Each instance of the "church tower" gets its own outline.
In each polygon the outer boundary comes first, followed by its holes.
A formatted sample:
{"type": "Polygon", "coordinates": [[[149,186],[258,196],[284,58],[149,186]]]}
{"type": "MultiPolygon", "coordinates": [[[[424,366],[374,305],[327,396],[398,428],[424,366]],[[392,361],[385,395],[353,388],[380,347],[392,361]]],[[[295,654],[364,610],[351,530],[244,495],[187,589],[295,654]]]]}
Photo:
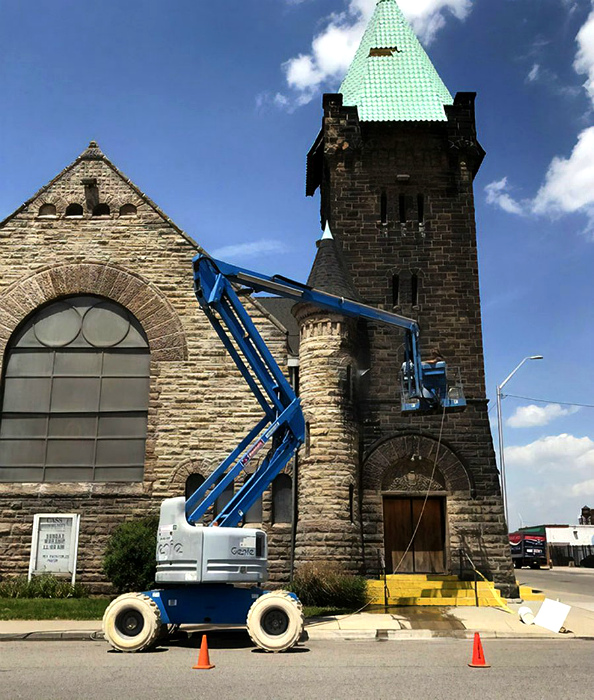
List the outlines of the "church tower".
{"type": "MultiPolygon", "coordinates": [[[[322,227],[330,226],[338,253],[359,297],[366,303],[419,320],[421,331],[421,350],[425,357],[436,348],[446,360],[452,377],[461,380],[468,405],[463,413],[404,415],[400,412],[399,369],[403,358],[402,337],[394,330],[369,323],[358,335],[358,363],[369,371],[358,387],[356,402],[359,439],[357,495],[360,499],[361,541],[365,572],[375,573],[383,560],[388,573],[456,573],[461,548],[471,557],[479,569],[509,593],[515,585],[487,409],[481,324],[473,182],[485,154],[475,132],[474,93],[463,92],[452,97],[394,0],[380,0],[350,68],[337,94],[323,95],[323,126],[308,156],[307,195],[320,191],[322,227]]],[[[307,502],[301,502],[300,519],[307,518],[307,502]]]]}

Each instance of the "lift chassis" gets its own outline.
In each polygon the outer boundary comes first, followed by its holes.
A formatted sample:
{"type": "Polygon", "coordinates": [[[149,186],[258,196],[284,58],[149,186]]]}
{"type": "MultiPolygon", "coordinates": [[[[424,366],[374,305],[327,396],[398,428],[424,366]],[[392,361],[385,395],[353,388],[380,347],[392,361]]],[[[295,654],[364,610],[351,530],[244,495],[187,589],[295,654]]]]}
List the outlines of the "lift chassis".
{"type": "Polygon", "coordinates": [[[305,439],[305,424],[300,402],[240,300],[240,294],[263,291],[317,306],[350,317],[396,326],[405,332],[405,349],[401,372],[402,411],[412,412],[437,409],[464,408],[465,401],[460,387],[448,385],[445,361],[422,363],[419,348],[419,326],[414,320],[317,290],[281,276],[270,277],[200,255],[193,258],[195,291],[198,302],[259,403],[264,415],[192,495],[164,500],[161,506],[156,556],[158,589],[119,596],[106,610],[103,621],[104,637],[119,651],[142,651],[157,643],[171,625],[246,625],[254,644],[269,652],[285,651],[297,643],[303,632],[302,606],[294,594],[283,591],[266,592],[262,587],[268,572],[267,538],[264,530],[241,527],[245,514],[293,457],[305,439]],[[204,525],[204,516],[212,513],[216,500],[262,451],[266,450],[258,467],[226,505],[204,525]]]}

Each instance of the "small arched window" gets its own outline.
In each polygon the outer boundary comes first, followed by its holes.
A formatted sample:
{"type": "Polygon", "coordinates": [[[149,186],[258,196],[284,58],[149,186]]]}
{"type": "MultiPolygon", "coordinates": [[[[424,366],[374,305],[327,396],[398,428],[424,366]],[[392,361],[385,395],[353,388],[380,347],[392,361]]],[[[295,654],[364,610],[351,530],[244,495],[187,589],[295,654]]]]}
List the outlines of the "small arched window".
{"type": "MultiPolygon", "coordinates": [[[[252,505],[244,515],[244,523],[249,524],[262,523],[262,497],[260,496],[252,505]]],[[[248,467],[249,471],[246,477],[246,482],[253,477],[256,470],[255,466],[248,467]]]]}
{"type": "Polygon", "coordinates": [[[413,273],[411,276],[411,304],[416,307],[419,303],[419,278],[417,274],[413,273]]]}
{"type": "Polygon", "coordinates": [[[381,193],[380,200],[380,222],[383,224],[387,224],[388,219],[387,200],[387,195],[385,191],[381,193]]]}
{"type": "Polygon", "coordinates": [[[80,204],[76,203],[72,203],[67,206],[65,213],[65,218],[76,217],[83,217],[83,208],[80,204]]]}
{"type": "Polygon", "coordinates": [[[418,220],[420,225],[424,224],[425,220],[425,198],[423,194],[418,194],[417,198],[418,216],[418,220]]]}
{"type": "Polygon", "coordinates": [[[215,501],[213,513],[214,517],[218,516],[224,508],[229,502],[232,498],[234,494],[233,482],[229,483],[215,501]]]}
{"type": "Polygon", "coordinates": [[[186,502],[190,496],[194,494],[197,489],[204,483],[205,479],[200,473],[194,473],[190,474],[186,480],[184,493],[186,502]]]}
{"type": "Polygon", "coordinates": [[[39,217],[56,217],[57,212],[56,208],[54,204],[45,203],[40,207],[39,212],[39,217]]]}
{"type": "Polygon", "coordinates": [[[148,414],[150,354],[147,339],[138,321],[123,307],[107,299],[89,296],[76,296],[53,302],[33,313],[12,336],[5,354],[2,404],[0,412],[0,482],[88,482],[143,481],[148,414]]]}
{"type": "Polygon", "coordinates": [[[272,524],[285,523],[292,523],[292,479],[290,475],[286,474],[280,474],[273,480],[272,487],[272,524]]]}
{"type": "Polygon", "coordinates": [[[131,217],[137,215],[137,208],[134,204],[126,203],[120,207],[119,214],[122,217],[131,217]]]}
{"type": "Polygon", "coordinates": [[[110,208],[108,204],[104,203],[100,203],[95,206],[92,213],[93,217],[110,216],[110,208]]]}
{"type": "Polygon", "coordinates": [[[398,306],[400,302],[400,277],[397,273],[392,276],[392,306],[398,306]]]}

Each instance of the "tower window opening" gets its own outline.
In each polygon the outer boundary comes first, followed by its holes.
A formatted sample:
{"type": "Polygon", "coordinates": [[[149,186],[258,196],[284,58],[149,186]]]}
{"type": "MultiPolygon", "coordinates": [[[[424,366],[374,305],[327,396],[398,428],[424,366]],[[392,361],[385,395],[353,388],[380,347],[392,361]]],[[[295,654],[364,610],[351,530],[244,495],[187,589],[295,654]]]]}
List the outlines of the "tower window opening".
{"type": "Polygon", "coordinates": [[[401,194],[399,197],[399,216],[401,224],[405,224],[407,221],[406,200],[405,195],[401,194]]]}
{"type": "Polygon", "coordinates": [[[110,208],[108,204],[102,203],[98,203],[93,209],[92,213],[93,217],[106,216],[110,215],[110,208]]]}
{"type": "Polygon", "coordinates": [[[76,203],[72,203],[67,206],[65,213],[65,218],[78,217],[83,217],[83,208],[80,204],[76,203]]]}
{"type": "Polygon", "coordinates": [[[130,203],[126,203],[120,207],[119,214],[123,217],[129,217],[137,215],[137,207],[130,203]]]}
{"type": "Polygon", "coordinates": [[[418,212],[418,218],[419,224],[424,224],[425,214],[425,199],[423,194],[418,194],[417,198],[418,212]]]}
{"type": "Polygon", "coordinates": [[[398,306],[400,301],[400,275],[396,274],[392,276],[392,306],[398,306]]]}
{"type": "Polygon", "coordinates": [[[382,224],[387,224],[387,216],[388,218],[387,209],[387,196],[386,192],[382,192],[380,199],[380,220],[382,224]]]}
{"type": "Polygon", "coordinates": [[[39,217],[55,217],[57,212],[54,204],[45,203],[41,206],[39,210],[39,217]]]}
{"type": "Polygon", "coordinates": [[[411,303],[414,307],[418,305],[418,300],[419,282],[417,274],[411,274],[411,303]]]}

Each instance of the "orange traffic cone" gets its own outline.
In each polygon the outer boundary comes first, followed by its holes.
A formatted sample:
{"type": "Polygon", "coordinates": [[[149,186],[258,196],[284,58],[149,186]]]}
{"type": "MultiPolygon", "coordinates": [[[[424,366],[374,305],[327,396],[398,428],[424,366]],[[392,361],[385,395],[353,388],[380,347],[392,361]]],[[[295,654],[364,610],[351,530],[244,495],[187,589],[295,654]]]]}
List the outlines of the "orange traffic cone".
{"type": "Polygon", "coordinates": [[[211,669],[216,666],[210,663],[207,641],[206,635],[203,635],[198,659],[197,664],[192,667],[194,669],[206,670],[211,669]]]}
{"type": "Polygon", "coordinates": [[[474,638],[473,651],[472,662],[468,664],[470,667],[477,668],[490,668],[491,666],[487,664],[485,658],[480,637],[479,633],[475,631],[474,638]]]}

